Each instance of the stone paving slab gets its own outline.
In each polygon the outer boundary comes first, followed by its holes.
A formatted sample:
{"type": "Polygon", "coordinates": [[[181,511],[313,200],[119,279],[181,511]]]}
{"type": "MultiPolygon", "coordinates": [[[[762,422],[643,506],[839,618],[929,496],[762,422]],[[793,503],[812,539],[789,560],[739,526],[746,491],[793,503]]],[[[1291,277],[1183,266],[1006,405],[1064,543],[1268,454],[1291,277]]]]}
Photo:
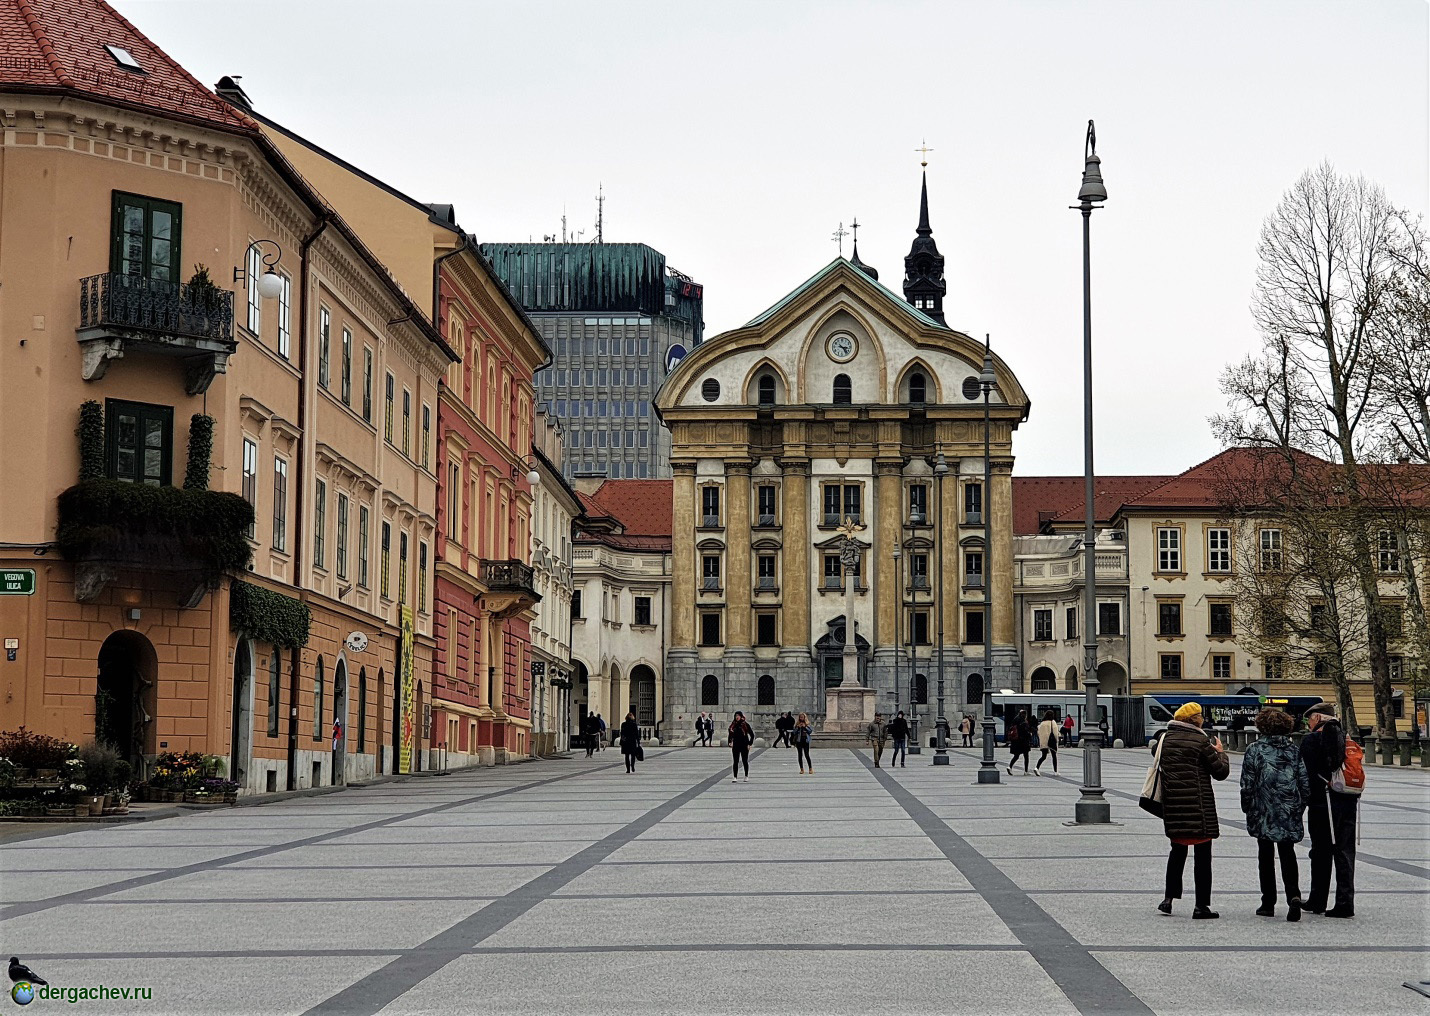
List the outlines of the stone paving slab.
{"type": "MultiPolygon", "coordinates": [[[[248,898],[295,899],[403,898],[413,895],[443,897],[446,883],[435,885],[417,868],[378,868],[355,871],[344,868],[262,869],[227,867],[200,872],[150,885],[109,894],[105,899],[126,901],[143,900],[243,899],[248,898]]],[[[503,895],[549,869],[541,865],[515,865],[511,866],[461,869],[455,877],[462,893],[473,895],[503,895]]]]}

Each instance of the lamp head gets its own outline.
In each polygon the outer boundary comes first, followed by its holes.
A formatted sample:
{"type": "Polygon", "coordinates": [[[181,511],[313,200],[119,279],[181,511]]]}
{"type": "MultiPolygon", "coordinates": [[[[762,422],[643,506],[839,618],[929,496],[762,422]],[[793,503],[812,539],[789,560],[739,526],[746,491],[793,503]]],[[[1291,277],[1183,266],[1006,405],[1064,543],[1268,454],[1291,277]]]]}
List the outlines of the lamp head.
{"type": "Polygon", "coordinates": [[[539,472],[533,468],[527,472],[526,477],[529,484],[534,487],[540,485],[541,479],[539,472]]]}
{"type": "Polygon", "coordinates": [[[258,291],[261,296],[268,299],[277,298],[283,291],[283,278],[275,272],[269,271],[261,275],[258,281],[258,291]]]}

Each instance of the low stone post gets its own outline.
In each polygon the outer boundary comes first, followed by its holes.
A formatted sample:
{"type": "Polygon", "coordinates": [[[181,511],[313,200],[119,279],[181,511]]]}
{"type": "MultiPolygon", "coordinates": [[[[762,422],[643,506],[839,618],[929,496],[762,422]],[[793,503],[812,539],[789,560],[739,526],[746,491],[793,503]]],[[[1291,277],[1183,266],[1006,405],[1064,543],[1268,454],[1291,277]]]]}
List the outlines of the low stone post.
{"type": "Polygon", "coordinates": [[[1420,743],[1421,752],[1420,761],[1422,768],[1430,768],[1430,743],[1423,738],[1420,743]]]}
{"type": "Polygon", "coordinates": [[[1403,738],[1399,740],[1399,764],[1404,767],[1409,767],[1412,763],[1411,753],[1412,751],[1412,741],[1408,738],[1403,738]]]}
{"type": "Polygon", "coordinates": [[[1393,765],[1393,757],[1395,741],[1394,737],[1381,736],[1379,740],[1380,744],[1380,760],[1382,765],[1388,766],[1393,765]]]}
{"type": "Polygon", "coordinates": [[[1259,739],[1259,732],[1253,729],[1247,729],[1245,732],[1246,742],[1244,747],[1248,749],[1253,744],[1259,739]]]}

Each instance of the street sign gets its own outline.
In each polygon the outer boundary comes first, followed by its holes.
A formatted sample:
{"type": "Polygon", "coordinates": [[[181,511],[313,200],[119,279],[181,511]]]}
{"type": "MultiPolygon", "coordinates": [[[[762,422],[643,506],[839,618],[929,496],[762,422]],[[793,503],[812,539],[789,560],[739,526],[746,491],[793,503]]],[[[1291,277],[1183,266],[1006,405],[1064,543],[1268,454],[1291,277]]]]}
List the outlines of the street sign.
{"type": "Polygon", "coordinates": [[[36,578],[34,569],[11,569],[9,570],[0,570],[0,595],[33,595],[36,587],[36,578]]]}

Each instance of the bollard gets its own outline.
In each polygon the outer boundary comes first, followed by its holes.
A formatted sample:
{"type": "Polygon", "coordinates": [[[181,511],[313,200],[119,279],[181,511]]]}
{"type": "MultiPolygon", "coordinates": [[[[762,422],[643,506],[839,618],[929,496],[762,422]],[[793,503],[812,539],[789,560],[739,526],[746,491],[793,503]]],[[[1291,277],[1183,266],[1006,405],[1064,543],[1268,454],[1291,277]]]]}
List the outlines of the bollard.
{"type": "Polygon", "coordinates": [[[1246,733],[1247,738],[1246,745],[1247,749],[1259,739],[1259,732],[1255,730],[1249,730],[1246,733]]]}
{"type": "Polygon", "coordinates": [[[1380,746],[1380,761],[1382,765],[1388,766],[1393,765],[1393,755],[1395,738],[1383,736],[1379,738],[1380,746]]]}
{"type": "Polygon", "coordinates": [[[1412,741],[1408,738],[1404,738],[1399,740],[1399,764],[1404,767],[1409,767],[1412,763],[1411,755],[1412,753],[1412,741]]]}
{"type": "Polygon", "coordinates": [[[1420,763],[1422,768],[1430,768],[1430,745],[1423,737],[1420,742],[1420,763]]]}

